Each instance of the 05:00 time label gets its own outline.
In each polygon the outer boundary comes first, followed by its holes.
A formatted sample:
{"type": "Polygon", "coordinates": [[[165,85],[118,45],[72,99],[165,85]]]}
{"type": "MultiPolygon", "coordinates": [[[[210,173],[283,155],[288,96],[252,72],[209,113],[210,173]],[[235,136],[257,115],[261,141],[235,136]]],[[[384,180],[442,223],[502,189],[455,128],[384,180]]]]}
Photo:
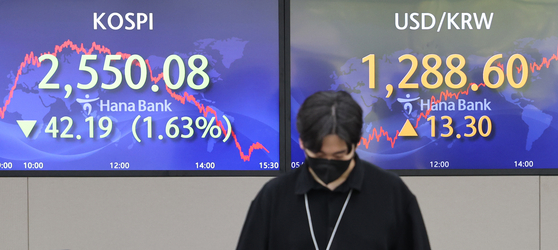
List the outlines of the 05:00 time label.
{"type": "Polygon", "coordinates": [[[0,169],[12,169],[13,167],[13,163],[11,162],[0,162],[0,169]]]}

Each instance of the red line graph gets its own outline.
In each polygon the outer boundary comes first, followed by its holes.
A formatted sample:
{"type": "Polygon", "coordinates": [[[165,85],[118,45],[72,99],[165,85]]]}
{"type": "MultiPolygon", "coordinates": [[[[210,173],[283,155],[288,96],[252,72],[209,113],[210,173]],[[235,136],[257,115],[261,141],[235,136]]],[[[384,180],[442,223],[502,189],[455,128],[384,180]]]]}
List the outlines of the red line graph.
{"type": "MultiPolygon", "coordinates": [[[[89,55],[96,51],[100,54],[111,54],[111,50],[104,46],[93,43],[89,49],[84,48],[83,43],[79,46],[75,44],[72,41],[68,40],[61,45],[56,45],[54,51],[40,54],[41,55],[50,54],[55,56],[64,49],[69,48],[78,54],[81,53],[89,55]]],[[[211,108],[199,103],[193,95],[190,95],[186,92],[182,95],[177,94],[167,87],[166,90],[174,99],[184,104],[187,102],[194,104],[205,117],[210,113],[214,115],[216,119],[216,123],[222,130],[225,135],[227,132],[223,124],[219,119],[215,110],[211,108]]],[[[35,56],[34,52],[25,55],[24,61],[21,63],[15,78],[14,84],[10,90],[8,97],[0,111],[0,118],[3,119],[7,108],[11,101],[19,79],[22,74],[24,68],[29,65],[33,65],[40,67],[39,56],[35,56]]],[[[243,161],[249,161],[254,150],[265,150],[268,154],[269,152],[260,142],[253,143],[250,147],[247,154],[244,153],[240,144],[234,131],[231,131],[231,135],[234,139],[236,147],[239,151],[240,156],[243,161]]],[[[145,60],[147,66],[150,74],[150,78],[153,83],[156,84],[163,78],[163,72],[159,73],[157,76],[153,76],[153,72],[150,64],[148,60],[145,60]]],[[[128,58],[132,55],[130,54],[118,52],[114,55],[121,55],[124,60],[128,58]]]]}
{"type": "MultiPolygon", "coordinates": [[[[554,53],[550,59],[548,59],[545,57],[544,56],[540,65],[539,65],[536,63],[535,62],[530,64],[530,68],[533,73],[536,71],[534,70],[540,71],[543,66],[546,66],[548,69],[552,60],[557,61],[558,61],[558,48],[557,46],[557,51],[555,55],[554,53]]],[[[518,69],[518,73],[521,69],[521,68],[520,66],[518,69]]]]}
{"type": "MultiPolygon", "coordinates": [[[[194,96],[190,95],[185,91],[183,96],[175,93],[167,86],[166,89],[169,94],[176,100],[184,104],[187,102],[192,103],[198,108],[200,113],[203,113],[206,118],[208,113],[212,113],[217,119],[217,115],[215,110],[200,103],[196,100],[194,96]]],[[[240,157],[245,161],[249,161],[251,155],[254,150],[258,149],[262,149],[269,153],[269,152],[261,143],[257,142],[251,145],[249,149],[248,155],[244,154],[235,134],[234,131],[231,131],[231,135],[235,139],[235,144],[240,153],[240,157]]],[[[222,130],[226,135],[226,130],[223,124],[219,119],[216,123],[222,130]]]]}
{"type": "MultiPolygon", "coordinates": [[[[442,91],[437,99],[434,95],[430,99],[430,104],[429,109],[424,112],[421,112],[415,122],[414,128],[418,128],[419,122],[422,118],[427,119],[432,109],[432,105],[440,103],[442,99],[445,101],[451,98],[458,100],[461,95],[469,95],[469,91],[473,85],[477,85],[479,87],[486,87],[485,83],[474,84],[476,83],[470,83],[465,90],[461,90],[457,93],[453,93],[448,90],[442,91]]],[[[367,138],[363,136],[360,141],[358,145],[360,146],[362,144],[368,149],[371,141],[375,139],[378,143],[382,137],[386,137],[386,141],[390,142],[391,147],[394,148],[397,139],[400,132],[399,130],[396,130],[394,137],[391,137],[388,132],[383,129],[383,127],[379,127],[379,131],[375,128],[373,128],[372,133],[369,134],[367,138]]],[[[557,52],[550,57],[550,59],[543,57],[540,64],[538,64],[535,62],[529,64],[530,71],[533,73],[536,71],[540,71],[543,66],[549,68],[552,61],[558,61],[558,46],[557,48],[557,52]]],[[[504,70],[504,65],[500,63],[497,63],[497,66],[504,70]]],[[[522,70],[521,66],[516,68],[519,74],[522,70]]]]}

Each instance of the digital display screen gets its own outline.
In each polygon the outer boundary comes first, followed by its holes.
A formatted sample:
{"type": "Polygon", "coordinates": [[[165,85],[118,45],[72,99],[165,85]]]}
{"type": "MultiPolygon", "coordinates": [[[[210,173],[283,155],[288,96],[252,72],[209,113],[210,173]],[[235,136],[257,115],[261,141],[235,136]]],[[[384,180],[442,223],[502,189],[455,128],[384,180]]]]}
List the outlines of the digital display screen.
{"type": "Polygon", "coordinates": [[[0,171],[29,170],[33,171],[132,170],[265,170],[279,170],[279,14],[277,1],[217,1],[213,0],[199,1],[168,0],[156,1],[84,1],[51,0],[47,1],[0,1],[0,171]]]}
{"type": "MultiPolygon", "coordinates": [[[[483,169],[557,169],[558,122],[558,3],[551,1],[410,1],[306,1],[291,1],[291,120],[295,122],[298,109],[306,97],[319,90],[343,90],[349,92],[364,110],[364,129],[357,151],[361,158],[386,169],[402,170],[483,169]]],[[[292,168],[297,168],[305,159],[304,153],[299,147],[296,123],[292,121],[291,134],[292,168]]]]}

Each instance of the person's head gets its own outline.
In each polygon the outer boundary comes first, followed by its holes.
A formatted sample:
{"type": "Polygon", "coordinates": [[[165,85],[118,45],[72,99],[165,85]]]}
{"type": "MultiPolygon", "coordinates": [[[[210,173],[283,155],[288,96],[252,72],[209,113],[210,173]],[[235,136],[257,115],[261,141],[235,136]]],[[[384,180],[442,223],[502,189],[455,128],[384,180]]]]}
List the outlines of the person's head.
{"type": "Polygon", "coordinates": [[[347,92],[341,91],[322,91],[309,96],[300,107],[297,117],[297,129],[300,135],[301,148],[311,152],[314,156],[315,153],[320,159],[320,153],[323,154],[321,146],[329,146],[331,141],[341,145],[345,144],[347,149],[345,155],[350,154],[359,142],[361,138],[363,122],[362,108],[358,104],[347,92]],[[324,145],[324,140],[326,141],[328,145],[324,145]]]}

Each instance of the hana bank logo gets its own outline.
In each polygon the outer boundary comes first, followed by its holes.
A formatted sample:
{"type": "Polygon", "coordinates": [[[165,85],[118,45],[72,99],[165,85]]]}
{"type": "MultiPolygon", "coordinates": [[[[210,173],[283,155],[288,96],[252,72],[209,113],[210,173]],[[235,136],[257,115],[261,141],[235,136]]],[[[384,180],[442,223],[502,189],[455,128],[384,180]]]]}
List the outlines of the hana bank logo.
{"type": "Polygon", "coordinates": [[[406,98],[397,98],[397,101],[401,103],[402,104],[404,109],[407,113],[409,115],[411,114],[413,110],[413,106],[410,102],[417,101],[419,98],[420,97],[410,98],[410,94],[406,94],[406,98]]]}
{"type": "Polygon", "coordinates": [[[83,109],[83,111],[82,111],[86,116],[90,116],[90,115],[92,111],[92,107],[91,102],[95,102],[95,101],[99,100],[99,98],[89,99],[90,98],[89,94],[86,94],[85,97],[87,99],[77,98],[76,101],[82,105],[83,109]]]}

